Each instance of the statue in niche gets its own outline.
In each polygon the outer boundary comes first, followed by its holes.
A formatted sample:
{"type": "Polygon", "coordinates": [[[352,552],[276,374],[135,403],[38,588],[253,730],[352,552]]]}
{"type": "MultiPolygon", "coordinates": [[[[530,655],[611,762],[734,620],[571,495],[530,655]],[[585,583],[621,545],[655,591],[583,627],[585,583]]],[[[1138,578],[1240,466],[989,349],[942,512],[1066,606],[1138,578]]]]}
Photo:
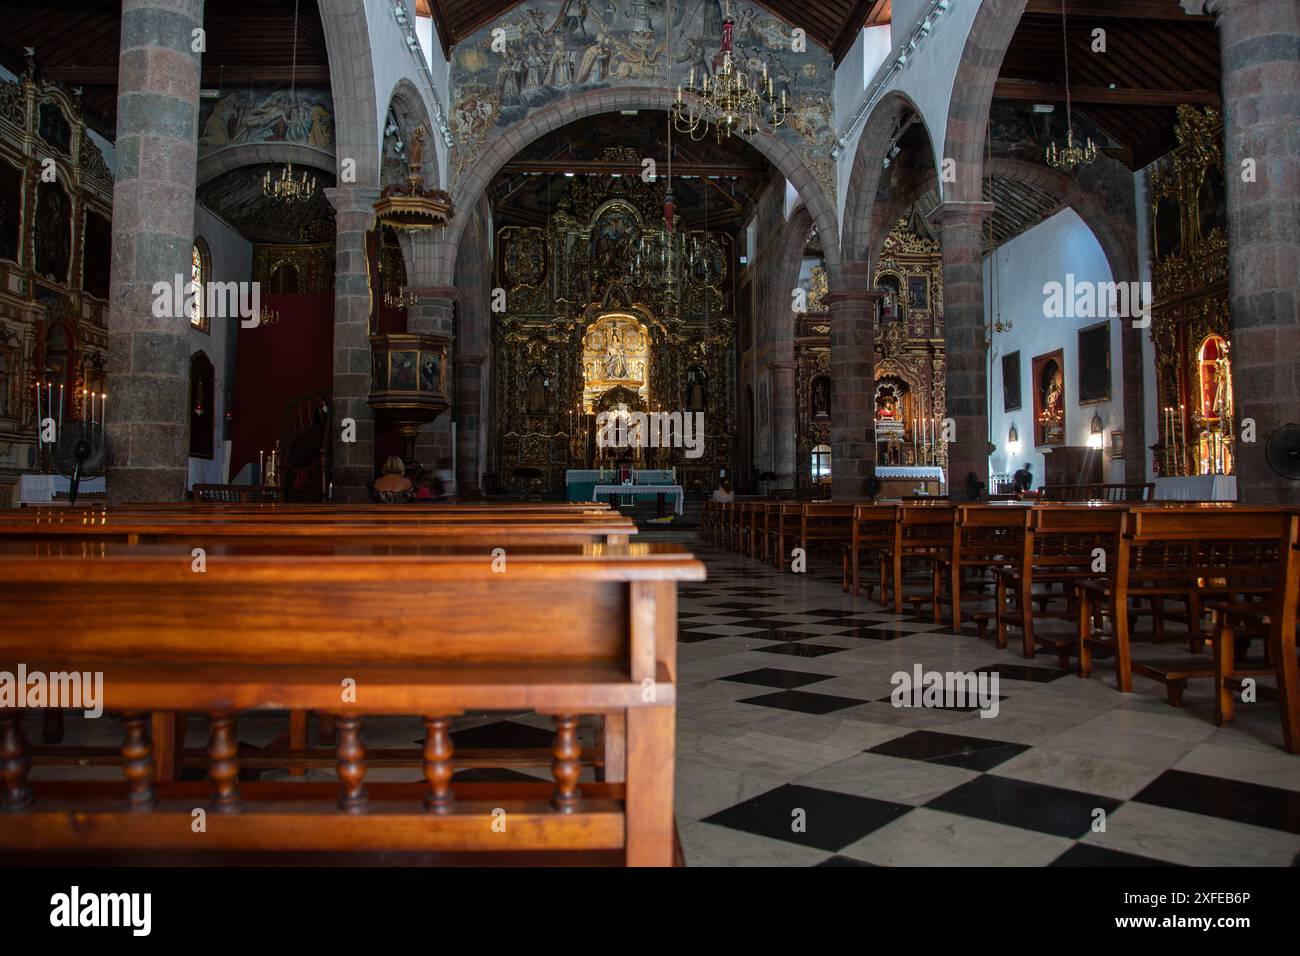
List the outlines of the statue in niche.
{"type": "Polygon", "coordinates": [[[610,340],[606,356],[606,378],[613,380],[627,379],[629,371],[628,357],[621,333],[616,329],[611,332],[610,340]]]}
{"type": "Polygon", "coordinates": [[[703,370],[697,366],[688,369],[687,380],[685,409],[690,412],[705,412],[707,403],[706,382],[706,376],[703,370]]]}
{"type": "Polygon", "coordinates": [[[814,417],[819,418],[829,417],[829,384],[827,379],[819,376],[814,380],[812,390],[812,408],[814,417]]]}
{"type": "Polygon", "coordinates": [[[1221,420],[1230,415],[1230,362],[1227,343],[1223,342],[1219,347],[1218,354],[1214,361],[1214,393],[1213,406],[1214,415],[1221,420]]]}
{"type": "Polygon", "coordinates": [[[877,399],[877,420],[884,421],[898,421],[897,397],[893,389],[888,387],[881,390],[877,399]]]}
{"type": "Polygon", "coordinates": [[[68,280],[71,235],[70,224],[70,203],[67,195],[57,183],[41,183],[37,190],[34,244],[37,271],[43,276],[64,285],[68,280]]]}
{"type": "Polygon", "coordinates": [[[549,380],[544,370],[540,368],[535,368],[530,371],[527,384],[526,403],[526,413],[531,414],[545,414],[549,407],[549,380]]]}

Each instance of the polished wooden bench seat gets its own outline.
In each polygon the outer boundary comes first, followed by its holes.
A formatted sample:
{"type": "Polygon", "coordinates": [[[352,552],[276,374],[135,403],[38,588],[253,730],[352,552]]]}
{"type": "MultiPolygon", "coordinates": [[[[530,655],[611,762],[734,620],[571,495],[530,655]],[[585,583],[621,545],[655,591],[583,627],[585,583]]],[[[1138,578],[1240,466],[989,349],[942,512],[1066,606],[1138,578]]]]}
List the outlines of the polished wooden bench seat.
{"type": "Polygon", "coordinates": [[[705,577],[702,566],[675,545],[513,548],[507,572],[496,573],[477,555],[430,547],[364,547],[319,541],[289,555],[276,546],[215,545],[204,573],[196,573],[185,546],[0,541],[0,608],[25,620],[0,638],[0,667],[48,671],[103,671],[105,708],[123,715],[125,786],[31,783],[19,711],[0,710],[1,859],[6,852],[154,848],[201,855],[206,850],[622,850],[626,863],[668,865],[673,859],[672,801],[676,583],[705,577]],[[506,794],[457,792],[449,719],[467,710],[530,709],[555,716],[554,784],[506,794]],[[337,786],[240,784],[234,723],[241,711],[284,708],[318,710],[338,715],[337,786]],[[209,797],[196,803],[193,784],[155,783],[149,713],[182,709],[210,714],[209,797]],[[383,714],[412,714],[426,722],[424,788],[367,787],[363,718],[383,714]],[[578,716],[616,714],[625,734],[626,782],[579,786],[578,716]],[[197,837],[189,826],[195,806],[222,817],[197,837]],[[198,626],[222,640],[195,640],[198,626]],[[505,833],[492,824],[505,809],[505,833]],[[491,618],[466,612],[491,607],[491,618]]]}
{"type": "MultiPolygon", "coordinates": [[[[865,557],[876,564],[880,591],[879,602],[884,607],[887,602],[887,568],[901,541],[901,528],[898,505],[862,503],[854,507],[851,539],[843,550],[842,588],[854,597],[859,595],[862,584],[862,564],[865,557]]],[[[872,584],[868,580],[867,585],[869,598],[872,584]]]]}

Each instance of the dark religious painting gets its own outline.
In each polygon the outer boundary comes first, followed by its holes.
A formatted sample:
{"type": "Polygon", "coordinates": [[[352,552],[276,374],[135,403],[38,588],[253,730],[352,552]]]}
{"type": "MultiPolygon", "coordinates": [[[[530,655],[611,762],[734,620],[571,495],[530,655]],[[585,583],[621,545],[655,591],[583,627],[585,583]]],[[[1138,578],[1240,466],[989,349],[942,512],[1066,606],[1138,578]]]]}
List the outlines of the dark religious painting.
{"type": "Polygon", "coordinates": [[[442,387],[441,356],[435,353],[427,352],[421,354],[420,381],[420,390],[425,391],[441,391],[442,387]]]}
{"type": "Polygon", "coordinates": [[[34,245],[36,270],[39,274],[60,284],[67,284],[70,259],[71,231],[71,208],[68,196],[57,183],[40,183],[37,188],[34,245]]]}
{"type": "Polygon", "coordinates": [[[208,459],[214,458],[215,430],[213,405],[215,388],[215,372],[213,364],[203,351],[192,354],[190,370],[190,456],[208,459]]]}
{"type": "Polygon", "coordinates": [[[1197,197],[1198,230],[1200,240],[1205,242],[1216,229],[1226,236],[1227,227],[1226,223],[1227,215],[1225,191],[1222,176],[1216,167],[1211,166],[1205,172],[1197,197]]]}
{"type": "Polygon", "coordinates": [[[1154,258],[1163,259],[1169,256],[1181,254],[1182,248],[1182,231],[1181,214],[1176,198],[1170,195],[1161,197],[1156,204],[1154,214],[1154,233],[1155,243],[1154,258]]]}
{"type": "Polygon", "coordinates": [[[1079,404],[1085,404],[1109,400],[1111,392],[1110,347],[1110,331],[1107,322],[1078,331],[1078,358],[1079,404]]]}
{"type": "Polygon", "coordinates": [[[41,103],[39,110],[39,122],[38,131],[41,138],[51,146],[65,154],[71,154],[71,127],[61,109],[52,102],[41,103]]]}
{"type": "Polygon", "coordinates": [[[389,388],[393,390],[408,390],[413,391],[417,389],[417,368],[416,364],[418,352],[390,352],[390,368],[391,376],[389,388]]]}
{"type": "Polygon", "coordinates": [[[1038,356],[1033,359],[1033,385],[1035,441],[1036,446],[1055,446],[1064,444],[1065,428],[1064,408],[1065,402],[1063,352],[1059,350],[1052,353],[1038,356]]]}
{"type": "Polygon", "coordinates": [[[0,258],[17,261],[21,228],[21,212],[22,176],[19,170],[7,163],[0,161],[0,258]]]}
{"type": "Polygon", "coordinates": [[[111,224],[108,219],[88,210],[85,217],[83,245],[83,290],[90,295],[103,299],[108,299],[111,261],[111,224]]]}
{"type": "Polygon", "coordinates": [[[920,310],[929,308],[929,284],[927,276],[908,276],[908,308],[920,310]]]}
{"type": "Polygon", "coordinates": [[[1002,356],[1002,368],[1004,411],[1011,411],[1020,409],[1022,404],[1021,372],[1020,352],[1016,351],[1002,356]]]}

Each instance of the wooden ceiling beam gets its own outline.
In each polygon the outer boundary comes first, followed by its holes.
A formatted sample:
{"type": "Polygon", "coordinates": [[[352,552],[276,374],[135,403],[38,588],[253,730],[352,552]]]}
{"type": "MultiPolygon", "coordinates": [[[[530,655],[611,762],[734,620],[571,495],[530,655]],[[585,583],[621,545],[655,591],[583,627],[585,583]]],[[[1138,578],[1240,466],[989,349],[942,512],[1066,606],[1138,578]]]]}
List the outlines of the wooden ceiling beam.
{"type": "MultiPolygon", "coordinates": [[[[1147,89],[1134,88],[1078,87],[1072,85],[1069,92],[1073,102],[1122,106],[1168,107],[1183,104],[1218,106],[1222,100],[1217,90],[1147,89]]],[[[995,85],[994,98],[1042,102],[1063,102],[1066,98],[1065,86],[1015,79],[999,79],[995,85]]]]}
{"type": "MultiPolygon", "coordinates": [[[[1210,16],[1186,14],[1173,0],[1072,0],[1066,4],[1067,18],[1080,17],[1101,17],[1183,21],[1190,22],[1213,22],[1214,18],[1210,16]]],[[[1038,14],[1060,16],[1060,0],[1028,0],[1023,14],[1038,14]]]]}

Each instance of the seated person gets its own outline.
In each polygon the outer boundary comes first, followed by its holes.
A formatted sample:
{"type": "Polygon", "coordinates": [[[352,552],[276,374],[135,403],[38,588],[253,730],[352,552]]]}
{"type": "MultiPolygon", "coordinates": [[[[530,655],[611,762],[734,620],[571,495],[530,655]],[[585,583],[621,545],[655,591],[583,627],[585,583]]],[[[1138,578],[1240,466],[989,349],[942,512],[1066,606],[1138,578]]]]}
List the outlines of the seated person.
{"type": "Polygon", "coordinates": [[[457,495],[457,485],[450,458],[445,456],[439,460],[438,466],[434,474],[434,493],[440,500],[453,500],[457,495]]]}
{"type": "Polygon", "coordinates": [[[723,479],[720,483],[719,487],[713,494],[711,499],[715,502],[730,502],[734,500],[731,484],[728,479],[723,479]]]}
{"type": "Polygon", "coordinates": [[[405,475],[405,465],[399,456],[389,456],[384,463],[381,476],[374,482],[374,495],[376,503],[406,503],[414,500],[415,494],[412,483],[405,475]]]}

